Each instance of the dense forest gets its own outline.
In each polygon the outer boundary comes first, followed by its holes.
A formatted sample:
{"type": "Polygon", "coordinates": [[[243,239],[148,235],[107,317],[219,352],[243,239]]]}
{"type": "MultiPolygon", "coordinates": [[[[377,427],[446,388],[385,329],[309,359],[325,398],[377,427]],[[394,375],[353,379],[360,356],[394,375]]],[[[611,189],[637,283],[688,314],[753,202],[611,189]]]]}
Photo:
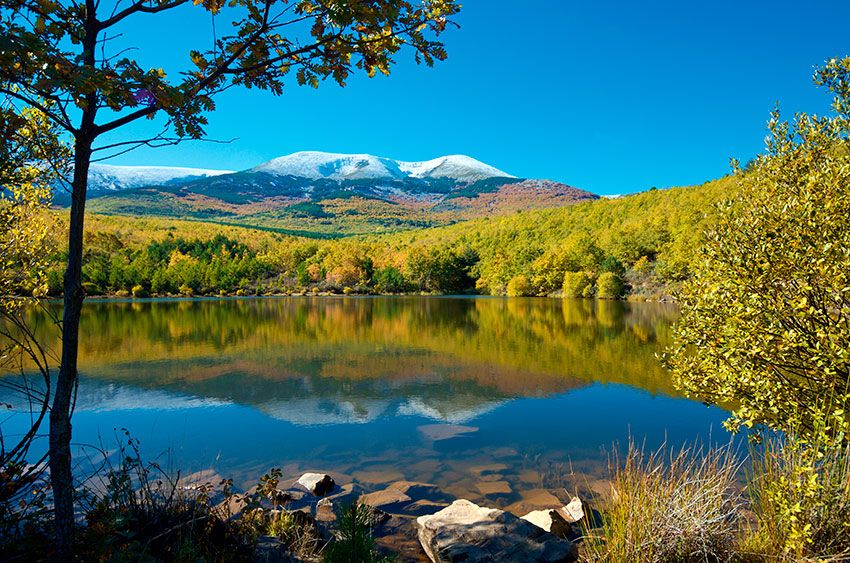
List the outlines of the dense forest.
{"type": "MultiPolygon", "coordinates": [[[[359,293],[473,293],[516,296],[555,295],[608,298],[664,298],[688,276],[701,234],[710,223],[715,203],[729,196],[735,185],[734,175],[701,186],[649,191],[633,195],[542,210],[522,211],[509,215],[472,220],[445,227],[327,240],[295,237],[274,232],[188,221],[92,215],[86,235],[84,286],[88,294],[144,297],[176,295],[258,295],[303,292],[359,293]]],[[[50,292],[55,295],[61,292],[63,252],[54,254],[49,271],[50,292]]]]}

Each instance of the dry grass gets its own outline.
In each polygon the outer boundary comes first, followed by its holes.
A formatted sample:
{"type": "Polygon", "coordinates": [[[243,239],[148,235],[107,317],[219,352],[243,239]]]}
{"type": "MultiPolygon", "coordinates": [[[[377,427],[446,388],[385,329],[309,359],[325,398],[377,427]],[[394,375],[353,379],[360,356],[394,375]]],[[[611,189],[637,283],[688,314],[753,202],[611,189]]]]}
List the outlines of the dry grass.
{"type": "Polygon", "coordinates": [[[624,459],[615,455],[611,463],[613,494],[604,512],[601,528],[584,530],[581,551],[583,561],[604,562],[664,563],[671,562],[716,562],[733,560],[738,532],[738,518],[743,504],[736,478],[741,463],[729,447],[715,449],[691,448],[673,450],[665,446],[649,453],[631,443],[624,459]]]}

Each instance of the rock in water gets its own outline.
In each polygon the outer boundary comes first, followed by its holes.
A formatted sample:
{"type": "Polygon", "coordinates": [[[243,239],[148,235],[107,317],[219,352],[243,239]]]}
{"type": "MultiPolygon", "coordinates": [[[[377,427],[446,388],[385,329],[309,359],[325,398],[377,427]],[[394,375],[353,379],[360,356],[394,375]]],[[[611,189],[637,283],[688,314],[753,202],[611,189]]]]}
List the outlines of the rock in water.
{"type": "Polygon", "coordinates": [[[521,517],[522,518],[559,537],[566,538],[572,534],[572,526],[564,517],[560,510],[553,509],[547,510],[535,510],[521,517]]]}
{"type": "Polygon", "coordinates": [[[568,522],[573,523],[577,522],[585,516],[583,501],[578,497],[573,497],[570,503],[558,510],[561,514],[568,522]]]}
{"type": "Polygon", "coordinates": [[[501,510],[481,507],[467,500],[457,500],[446,508],[432,515],[419,517],[417,521],[419,540],[429,558],[435,562],[461,562],[470,563],[496,561],[552,562],[572,562],[576,560],[576,554],[571,542],[560,538],[527,521],[501,510]]]}
{"type": "Polygon", "coordinates": [[[305,473],[298,479],[297,483],[316,496],[321,497],[325,496],[334,489],[335,485],[333,478],[326,474],[314,473],[305,473]]]}

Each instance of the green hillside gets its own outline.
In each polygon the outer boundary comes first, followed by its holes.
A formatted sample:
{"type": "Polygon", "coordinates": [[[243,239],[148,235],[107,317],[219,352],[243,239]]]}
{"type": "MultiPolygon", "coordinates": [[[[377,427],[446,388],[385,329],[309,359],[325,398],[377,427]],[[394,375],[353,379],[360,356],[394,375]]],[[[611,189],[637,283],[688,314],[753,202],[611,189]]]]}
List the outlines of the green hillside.
{"type": "MultiPolygon", "coordinates": [[[[392,293],[411,292],[535,295],[569,294],[579,296],[660,298],[686,278],[702,232],[711,224],[712,204],[728,195],[735,185],[733,176],[699,186],[650,191],[613,199],[605,199],[540,210],[521,210],[511,213],[457,222],[452,225],[382,233],[321,240],[311,225],[290,220],[260,221],[255,229],[228,220],[201,218],[194,220],[92,214],[89,222],[84,277],[89,294],[175,295],[268,294],[300,292],[392,293]]],[[[303,202],[296,207],[306,220],[321,221],[326,208],[303,202]]],[[[53,292],[60,291],[62,255],[56,254],[50,277],[53,292]]],[[[368,214],[359,225],[368,225],[368,214]]]]}

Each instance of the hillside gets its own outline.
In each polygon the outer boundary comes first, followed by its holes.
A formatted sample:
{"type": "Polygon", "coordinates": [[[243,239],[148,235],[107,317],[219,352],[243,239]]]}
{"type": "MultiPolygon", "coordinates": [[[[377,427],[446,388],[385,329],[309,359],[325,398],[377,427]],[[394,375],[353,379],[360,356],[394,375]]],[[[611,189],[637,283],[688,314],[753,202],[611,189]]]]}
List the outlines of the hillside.
{"type": "MultiPolygon", "coordinates": [[[[89,211],[102,214],[171,217],[259,227],[306,235],[337,236],[390,232],[451,224],[462,220],[526,210],[560,206],[597,199],[596,195],[557,182],[521,179],[467,156],[453,155],[421,162],[407,162],[361,154],[353,155],[313,152],[301,152],[277,158],[241,172],[159,167],[97,167],[91,173],[89,211]]],[[[66,203],[60,196],[56,203],[66,203]]]]}
{"type": "MultiPolygon", "coordinates": [[[[89,294],[135,293],[139,295],[212,294],[273,294],[312,291],[371,293],[425,292],[536,295],[560,294],[567,277],[577,273],[589,279],[589,295],[596,293],[595,280],[607,272],[622,283],[620,295],[656,299],[669,294],[680,281],[687,278],[703,232],[711,226],[715,202],[731,196],[735,188],[734,176],[697,186],[648,191],[615,199],[606,199],[547,209],[525,210],[468,220],[447,226],[330,240],[293,236],[291,231],[165,218],[92,215],[88,223],[85,281],[89,294]]],[[[60,292],[62,264],[59,252],[50,273],[52,292],[60,292]]]]}

